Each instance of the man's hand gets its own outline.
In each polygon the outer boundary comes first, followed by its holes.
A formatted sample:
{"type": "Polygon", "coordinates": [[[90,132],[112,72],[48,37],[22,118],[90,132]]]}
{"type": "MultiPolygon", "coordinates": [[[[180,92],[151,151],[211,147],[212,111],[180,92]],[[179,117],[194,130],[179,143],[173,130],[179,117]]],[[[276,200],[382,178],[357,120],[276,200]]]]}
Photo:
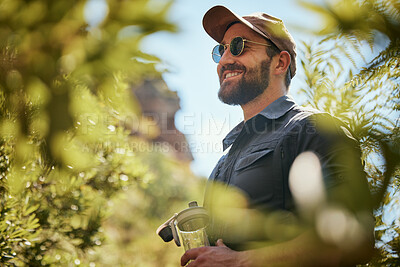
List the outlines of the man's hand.
{"type": "Polygon", "coordinates": [[[247,259],[243,253],[232,250],[225,245],[220,238],[216,243],[216,247],[203,247],[191,249],[185,252],[185,253],[181,258],[181,266],[185,266],[191,259],[192,261],[186,266],[190,267],[201,266],[227,266],[231,267],[240,266],[246,266],[247,259]]]}

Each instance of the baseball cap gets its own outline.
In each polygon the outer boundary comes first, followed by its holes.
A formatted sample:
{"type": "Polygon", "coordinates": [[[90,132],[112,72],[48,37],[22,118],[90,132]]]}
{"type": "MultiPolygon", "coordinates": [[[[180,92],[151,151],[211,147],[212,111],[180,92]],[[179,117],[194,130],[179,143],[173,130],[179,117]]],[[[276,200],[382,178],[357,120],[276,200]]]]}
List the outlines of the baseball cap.
{"type": "Polygon", "coordinates": [[[292,37],[281,20],[265,13],[260,12],[245,16],[242,17],[236,14],[224,6],[217,5],[207,11],[203,18],[203,26],[208,35],[220,44],[222,42],[224,35],[231,23],[238,21],[244,24],[257,33],[271,41],[276,47],[282,51],[286,51],[290,54],[291,60],[290,66],[291,78],[296,74],[296,45],[292,37]]]}

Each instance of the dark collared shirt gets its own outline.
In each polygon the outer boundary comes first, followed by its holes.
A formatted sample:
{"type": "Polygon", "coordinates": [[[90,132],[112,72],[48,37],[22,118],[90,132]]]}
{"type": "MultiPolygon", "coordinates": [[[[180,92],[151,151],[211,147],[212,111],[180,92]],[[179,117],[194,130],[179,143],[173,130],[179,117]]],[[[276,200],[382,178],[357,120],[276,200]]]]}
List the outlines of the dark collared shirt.
{"type": "MultiPolygon", "coordinates": [[[[355,175],[365,180],[360,174],[362,170],[358,145],[344,124],[328,114],[298,106],[290,96],[283,96],[269,105],[257,115],[233,128],[223,141],[223,149],[228,152],[220,159],[209,178],[204,205],[209,208],[212,203],[211,188],[214,181],[219,181],[238,188],[244,193],[248,201],[248,207],[266,211],[281,210],[295,212],[295,206],[289,186],[288,176],[291,165],[297,156],[303,152],[308,151],[314,152],[318,157],[322,166],[324,183],[327,189],[334,187],[343,182],[344,177],[355,175]],[[349,155],[349,149],[356,152],[352,155],[359,159],[356,167],[341,161],[343,154],[349,155]]],[[[363,186],[362,190],[368,189],[366,181],[362,181],[363,186]]],[[[211,242],[216,238],[221,238],[221,236],[215,236],[211,233],[211,242]]],[[[219,235],[223,235],[223,231],[217,231],[219,235]]],[[[212,221],[209,229],[213,229],[212,221]]]]}

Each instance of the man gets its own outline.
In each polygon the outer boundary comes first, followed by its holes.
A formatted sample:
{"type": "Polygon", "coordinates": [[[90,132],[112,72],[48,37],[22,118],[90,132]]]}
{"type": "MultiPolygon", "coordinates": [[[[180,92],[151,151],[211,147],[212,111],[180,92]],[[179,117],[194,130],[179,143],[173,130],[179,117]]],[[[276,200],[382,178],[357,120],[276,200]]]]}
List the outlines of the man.
{"type": "MultiPolygon", "coordinates": [[[[259,13],[241,17],[222,6],[214,6],[203,17],[203,25],[207,33],[219,43],[212,51],[213,60],[218,63],[217,71],[220,82],[219,99],[225,103],[242,106],[244,121],[234,128],[223,141],[224,149],[228,152],[221,158],[210,177],[204,204],[212,216],[208,230],[210,242],[215,242],[216,246],[198,248],[187,251],[181,258],[181,264],[189,266],[350,266],[367,261],[373,248],[373,224],[370,220],[371,214],[371,200],[360,160],[358,145],[346,127],[338,120],[324,113],[299,107],[288,94],[291,79],[296,73],[296,47],[294,41],[281,20],[267,14],[259,13]],[[307,180],[314,170],[307,170],[296,184],[290,179],[300,172],[292,166],[299,157],[311,151],[320,165],[321,181],[325,195],[317,192],[317,180],[307,180]],[[312,190],[304,195],[318,196],[307,202],[296,196],[298,192],[310,186],[312,190]],[[244,198],[234,198],[228,192],[228,188],[235,188],[244,198]],[[221,183],[225,185],[226,191],[214,189],[221,183]]],[[[299,163],[300,169],[307,164],[299,163]]]]}

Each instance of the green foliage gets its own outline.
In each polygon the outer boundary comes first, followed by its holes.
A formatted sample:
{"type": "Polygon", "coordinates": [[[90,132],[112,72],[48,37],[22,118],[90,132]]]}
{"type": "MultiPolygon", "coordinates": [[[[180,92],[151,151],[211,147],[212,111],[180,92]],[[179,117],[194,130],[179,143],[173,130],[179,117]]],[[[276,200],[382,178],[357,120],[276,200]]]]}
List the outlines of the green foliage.
{"type": "Polygon", "coordinates": [[[399,110],[399,102],[400,90],[398,80],[399,75],[400,53],[400,6],[397,1],[387,0],[334,0],[326,2],[322,7],[311,3],[302,2],[303,6],[312,10],[322,18],[325,22],[321,31],[317,33],[323,36],[325,41],[331,40],[340,45],[336,45],[332,48],[339,54],[345,55],[356,67],[355,58],[359,56],[365,61],[362,51],[364,44],[368,44],[371,49],[375,47],[380,50],[379,54],[357,73],[351,77],[352,79],[347,86],[353,86],[370,81],[378,82],[382,77],[386,84],[379,84],[379,87],[383,90],[378,93],[387,92],[391,92],[391,96],[387,99],[391,109],[394,104],[394,109],[399,110]]]}
{"type": "MultiPolygon", "coordinates": [[[[144,125],[139,108],[129,89],[150,76],[161,77],[155,72],[154,64],[143,64],[147,61],[158,62],[156,57],[142,53],[139,49],[140,41],[151,33],[162,30],[175,31],[175,27],[165,19],[172,1],[158,6],[147,0],[127,1],[107,0],[108,9],[101,23],[89,26],[84,16],[87,0],[71,1],[67,0],[51,1],[0,0],[0,125],[0,265],[21,266],[68,266],[75,264],[90,266],[96,263],[106,263],[107,255],[115,255],[129,241],[130,246],[139,248],[129,255],[118,260],[121,265],[159,266],[156,261],[134,256],[143,254],[137,235],[143,240],[158,238],[153,231],[179,204],[188,200],[187,186],[198,187],[188,168],[177,167],[178,163],[159,152],[143,149],[147,145],[146,136],[153,134],[144,125]],[[113,241],[113,234],[117,231],[122,231],[122,235],[128,239],[113,241]],[[139,129],[141,138],[131,136],[131,128],[139,129]],[[108,217],[112,225],[104,223],[108,217]],[[127,224],[133,231],[125,231],[127,224]],[[112,246],[104,251],[102,246],[112,246]]],[[[145,247],[149,253],[171,249],[158,239],[158,245],[145,247]]]]}
{"type": "Polygon", "coordinates": [[[319,33],[324,38],[317,44],[311,45],[303,44],[303,55],[301,63],[306,75],[306,80],[301,90],[307,97],[307,102],[313,107],[330,112],[347,122],[359,139],[363,153],[365,168],[375,200],[376,230],[376,247],[379,252],[367,266],[399,266],[400,245],[399,204],[398,200],[400,187],[400,150],[399,119],[400,75],[399,71],[400,57],[400,7],[397,1],[357,0],[346,0],[344,1],[329,1],[323,6],[303,2],[303,5],[321,15],[325,22],[324,28],[319,33]],[[378,55],[367,63],[359,72],[353,73],[346,65],[346,58],[357,68],[356,59],[360,57],[364,60],[363,52],[366,44],[379,51],[378,55]]]}

